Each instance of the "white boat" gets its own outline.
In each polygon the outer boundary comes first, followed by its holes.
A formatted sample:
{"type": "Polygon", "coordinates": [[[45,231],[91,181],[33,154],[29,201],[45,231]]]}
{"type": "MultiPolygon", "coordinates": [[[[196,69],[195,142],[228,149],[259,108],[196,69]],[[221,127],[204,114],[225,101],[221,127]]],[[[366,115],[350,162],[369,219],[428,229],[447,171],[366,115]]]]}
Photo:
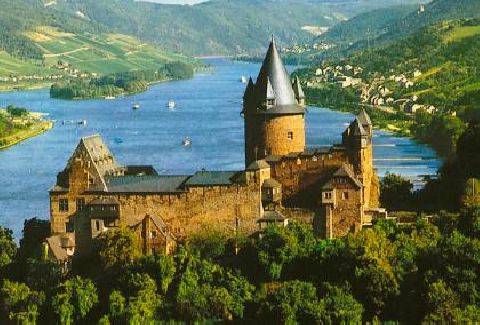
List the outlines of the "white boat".
{"type": "Polygon", "coordinates": [[[81,120],[77,122],[77,124],[82,125],[86,125],[87,124],[87,120],[81,120]]]}
{"type": "Polygon", "coordinates": [[[175,101],[171,100],[169,100],[167,105],[169,109],[173,109],[177,106],[176,105],[175,101]]]}
{"type": "Polygon", "coordinates": [[[247,80],[245,76],[241,76],[241,81],[243,84],[247,83],[247,80]]]}
{"type": "Polygon", "coordinates": [[[182,145],[186,147],[189,146],[191,146],[192,142],[190,138],[188,137],[184,138],[182,141],[182,145]]]}
{"type": "Polygon", "coordinates": [[[113,96],[106,96],[105,99],[108,100],[112,100],[116,98],[113,96]]]}
{"type": "Polygon", "coordinates": [[[132,106],[132,109],[139,109],[140,108],[140,104],[136,103],[135,102],[132,106]]]}

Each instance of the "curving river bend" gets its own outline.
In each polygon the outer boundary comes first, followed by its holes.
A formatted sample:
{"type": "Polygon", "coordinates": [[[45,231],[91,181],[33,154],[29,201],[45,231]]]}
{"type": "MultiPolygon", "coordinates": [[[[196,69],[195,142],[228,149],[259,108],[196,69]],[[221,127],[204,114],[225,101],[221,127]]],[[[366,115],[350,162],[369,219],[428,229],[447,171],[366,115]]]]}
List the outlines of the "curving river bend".
{"type": "MultiPolygon", "coordinates": [[[[243,120],[240,116],[242,98],[245,85],[240,82],[241,75],[256,77],[260,64],[234,62],[224,59],[214,59],[207,62],[214,65],[214,73],[197,75],[193,79],[153,85],[147,92],[131,97],[123,97],[112,100],[67,101],[51,99],[47,90],[0,93],[0,107],[12,104],[48,114],[48,118],[58,122],[51,131],[0,152],[0,225],[8,227],[14,231],[16,238],[20,238],[24,220],[32,217],[49,218],[48,190],[55,182],[57,173],[62,170],[81,137],[97,133],[101,134],[120,164],[151,164],[162,174],[188,174],[203,168],[210,170],[241,170],[244,162],[243,120]],[[177,107],[175,111],[169,111],[166,106],[170,99],[175,100],[177,107]],[[189,136],[192,141],[192,147],[182,147],[181,140],[189,136]],[[133,102],[138,102],[142,107],[138,110],[131,110],[133,102]],[[86,126],[75,123],[86,119],[86,126]],[[68,121],[63,126],[61,121],[68,121]]],[[[416,143],[410,139],[395,137],[388,133],[376,130],[374,137],[374,164],[380,177],[388,171],[403,175],[419,185],[424,175],[435,175],[441,163],[431,148],[416,143]]],[[[307,146],[327,145],[340,142],[341,133],[352,119],[352,115],[321,108],[310,107],[307,116],[307,146]]]]}

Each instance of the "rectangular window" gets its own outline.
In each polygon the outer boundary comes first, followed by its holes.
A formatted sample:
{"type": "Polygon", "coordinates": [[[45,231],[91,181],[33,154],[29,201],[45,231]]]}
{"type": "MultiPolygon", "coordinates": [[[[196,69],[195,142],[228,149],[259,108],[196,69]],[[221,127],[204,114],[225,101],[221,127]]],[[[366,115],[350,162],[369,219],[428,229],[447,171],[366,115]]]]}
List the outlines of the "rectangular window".
{"type": "Polygon", "coordinates": [[[155,239],[156,237],[156,231],[150,231],[150,239],[155,239]]]}
{"type": "Polygon", "coordinates": [[[85,200],[82,198],[78,198],[76,201],[76,205],[77,211],[82,211],[85,207],[85,200]]]}
{"type": "Polygon", "coordinates": [[[294,132],[290,131],[288,133],[288,138],[289,140],[293,140],[293,133],[294,132]]]}
{"type": "Polygon", "coordinates": [[[325,192],[324,194],[324,198],[329,200],[330,199],[332,198],[332,193],[330,192],[325,192]]]}
{"type": "Polygon", "coordinates": [[[63,212],[67,212],[68,210],[68,199],[60,199],[59,202],[59,211],[63,212]]]}
{"type": "Polygon", "coordinates": [[[342,200],[348,200],[349,196],[348,197],[348,192],[343,192],[342,195],[342,200]]]}
{"type": "Polygon", "coordinates": [[[96,227],[96,230],[97,232],[100,231],[100,221],[97,220],[95,223],[96,227]]]}
{"type": "Polygon", "coordinates": [[[74,232],[74,225],[72,221],[70,221],[66,223],[66,231],[69,232],[74,232]]]}
{"type": "Polygon", "coordinates": [[[267,105],[270,106],[274,106],[275,104],[275,99],[267,99],[267,105]]]}

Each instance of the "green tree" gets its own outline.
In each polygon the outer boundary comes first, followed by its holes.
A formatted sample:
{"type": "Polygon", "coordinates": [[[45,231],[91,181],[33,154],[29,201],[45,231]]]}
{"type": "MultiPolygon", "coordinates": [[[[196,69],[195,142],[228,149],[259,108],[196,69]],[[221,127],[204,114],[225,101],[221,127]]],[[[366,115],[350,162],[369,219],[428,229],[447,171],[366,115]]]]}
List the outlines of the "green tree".
{"type": "Polygon", "coordinates": [[[134,232],[126,227],[124,227],[119,229],[105,232],[98,236],[96,240],[97,251],[104,267],[107,268],[117,265],[121,265],[129,263],[140,256],[138,240],[134,232]]]}
{"type": "MultiPolygon", "coordinates": [[[[129,275],[127,285],[128,291],[130,295],[128,301],[128,306],[126,312],[129,323],[134,324],[138,324],[147,323],[153,320],[157,311],[161,304],[161,299],[157,292],[157,287],[155,281],[147,274],[135,273],[129,275]]],[[[118,313],[120,314],[122,301],[120,297],[117,295],[115,304],[118,313]]]]}
{"type": "Polygon", "coordinates": [[[425,319],[428,322],[447,322],[452,323],[454,320],[454,315],[456,314],[459,303],[459,299],[455,292],[445,284],[442,280],[439,280],[429,285],[428,290],[426,297],[427,309],[427,315],[425,319]]]}
{"type": "Polygon", "coordinates": [[[381,315],[385,308],[399,293],[399,285],[395,275],[393,263],[396,255],[396,248],[383,232],[378,232],[371,229],[367,229],[358,233],[347,236],[346,241],[346,250],[348,255],[354,256],[354,272],[355,276],[352,280],[355,297],[361,302],[365,309],[367,319],[381,315]]]}
{"type": "Polygon", "coordinates": [[[457,148],[457,153],[459,161],[461,166],[464,170],[465,175],[468,177],[480,178],[480,123],[475,124],[471,123],[467,129],[461,136],[458,141],[457,148]]]}
{"type": "Polygon", "coordinates": [[[316,289],[312,283],[295,280],[279,283],[271,283],[263,285],[256,296],[255,301],[257,305],[257,309],[255,317],[256,319],[266,323],[292,323],[303,322],[308,323],[320,321],[324,318],[324,306],[318,303],[316,289]]]}
{"type": "Polygon", "coordinates": [[[387,173],[381,182],[380,199],[381,205],[391,211],[398,211],[404,209],[408,209],[411,203],[412,198],[412,194],[413,184],[409,181],[400,176],[395,174],[387,173]]]}
{"type": "Polygon", "coordinates": [[[166,255],[162,254],[155,254],[153,255],[143,256],[137,260],[133,263],[127,266],[128,272],[133,273],[145,273],[149,275],[157,284],[161,290],[161,293],[166,294],[170,285],[174,279],[175,274],[176,270],[175,262],[173,256],[166,255]]]}
{"type": "Polygon", "coordinates": [[[345,324],[357,324],[362,323],[363,307],[352,295],[348,286],[341,287],[337,286],[333,286],[327,283],[324,284],[325,290],[324,297],[320,300],[320,305],[322,305],[324,309],[322,323],[345,324]]]}
{"type": "Polygon", "coordinates": [[[36,324],[39,313],[39,309],[43,304],[45,300],[45,296],[43,292],[32,291],[28,286],[23,283],[15,282],[5,279],[2,284],[0,293],[2,301],[3,310],[7,313],[9,319],[18,324],[31,325],[36,324]]]}
{"type": "Polygon", "coordinates": [[[277,280],[281,278],[284,265],[295,259],[308,256],[314,249],[316,242],[310,227],[302,224],[291,222],[288,227],[269,227],[257,243],[256,246],[258,262],[262,267],[268,280],[277,280]]]}
{"type": "Polygon", "coordinates": [[[246,279],[223,268],[219,265],[206,260],[201,259],[197,253],[191,253],[187,251],[179,268],[181,276],[175,298],[176,300],[176,309],[179,315],[182,315],[182,319],[187,320],[226,319],[241,318],[243,315],[245,304],[252,299],[253,287],[246,279]]]}
{"type": "Polygon", "coordinates": [[[15,242],[13,237],[13,233],[10,229],[0,226],[0,268],[6,265],[11,263],[14,259],[17,253],[17,246],[15,242]]]}
{"type": "Polygon", "coordinates": [[[44,243],[45,239],[49,237],[51,233],[50,222],[47,220],[43,220],[35,218],[31,218],[24,221],[23,235],[20,241],[19,255],[19,259],[23,261],[31,257],[40,258],[43,249],[42,244],[44,243]]]}
{"type": "Polygon", "coordinates": [[[52,307],[54,311],[59,317],[59,321],[63,324],[71,324],[75,322],[84,319],[90,311],[98,302],[98,294],[97,289],[92,281],[88,279],[83,279],[78,276],[62,283],[58,286],[55,294],[52,298],[52,307]]]}

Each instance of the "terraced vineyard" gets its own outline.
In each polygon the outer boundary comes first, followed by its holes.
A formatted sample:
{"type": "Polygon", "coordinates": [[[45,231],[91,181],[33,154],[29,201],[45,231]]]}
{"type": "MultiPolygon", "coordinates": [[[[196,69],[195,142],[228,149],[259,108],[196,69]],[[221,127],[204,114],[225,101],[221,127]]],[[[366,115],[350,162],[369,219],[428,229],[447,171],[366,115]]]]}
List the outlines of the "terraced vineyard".
{"type": "Polygon", "coordinates": [[[26,34],[31,40],[35,42],[44,53],[45,65],[56,65],[58,61],[67,62],[75,68],[84,71],[101,74],[107,74],[121,72],[125,72],[131,70],[145,70],[154,69],[169,61],[191,61],[185,57],[170,53],[152,45],[144,43],[133,37],[119,34],[108,34],[92,35],[88,34],[80,35],[60,32],[54,28],[48,27],[38,27],[35,32],[31,32],[26,34]]]}
{"type": "Polygon", "coordinates": [[[120,34],[103,34],[95,35],[86,33],[82,34],[64,33],[55,28],[47,26],[37,27],[34,31],[24,33],[30,40],[36,44],[43,54],[43,60],[23,60],[15,58],[4,52],[0,52],[0,76],[39,75],[63,74],[68,73],[58,68],[60,60],[64,66],[69,66],[69,74],[73,68],[78,73],[94,73],[100,75],[110,74],[135,70],[154,70],[168,62],[177,61],[194,64],[194,60],[181,55],[171,53],[153,45],[142,42],[134,37],[120,34]]]}

